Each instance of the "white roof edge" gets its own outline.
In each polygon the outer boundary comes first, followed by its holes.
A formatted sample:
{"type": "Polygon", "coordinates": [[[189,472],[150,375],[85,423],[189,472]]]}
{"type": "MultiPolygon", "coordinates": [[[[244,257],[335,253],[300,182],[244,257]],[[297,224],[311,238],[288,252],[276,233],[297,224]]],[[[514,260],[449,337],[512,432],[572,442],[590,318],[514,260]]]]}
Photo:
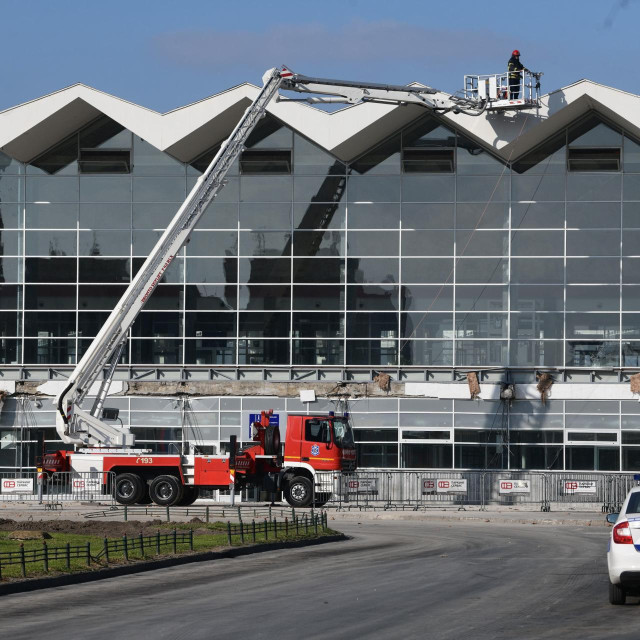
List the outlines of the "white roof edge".
{"type": "MultiPolygon", "coordinates": [[[[218,140],[225,137],[243,102],[252,99],[260,88],[248,81],[165,113],[158,112],[81,83],[77,83],[0,112],[0,146],[9,154],[23,160],[37,148],[39,135],[45,127],[49,140],[58,132],[68,134],[76,117],[81,127],[92,109],[114,119],[161,150],[181,147],[183,158],[188,156],[193,134],[201,130],[218,140]]],[[[478,117],[449,113],[441,118],[504,157],[506,150],[517,146],[519,156],[524,148],[530,148],[549,135],[557,122],[560,127],[563,117],[555,117],[574,102],[585,110],[600,105],[640,131],[640,96],[586,79],[580,80],[544,95],[539,109],[513,113],[486,113],[478,117]],[[590,98],[589,105],[585,104],[584,97],[590,98]]],[[[388,135],[392,126],[402,127],[421,116],[423,112],[392,105],[369,103],[353,105],[331,112],[324,111],[306,103],[282,101],[270,103],[269,112],[323,148],[345,161],[352,158],[388,135]]]]}

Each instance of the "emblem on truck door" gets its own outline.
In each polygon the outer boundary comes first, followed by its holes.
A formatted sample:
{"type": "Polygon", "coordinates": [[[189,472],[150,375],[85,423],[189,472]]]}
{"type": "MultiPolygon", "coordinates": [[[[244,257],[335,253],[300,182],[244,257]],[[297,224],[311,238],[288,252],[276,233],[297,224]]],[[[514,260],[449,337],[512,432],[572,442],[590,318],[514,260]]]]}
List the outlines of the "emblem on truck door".
{"type": "Polygon", "coordinates": [[[319,445],[315,444],[316,445],[312,445],[311,450],[311,455],[316,456],[318,456],[320,452],[320,450],[319,445]]]}

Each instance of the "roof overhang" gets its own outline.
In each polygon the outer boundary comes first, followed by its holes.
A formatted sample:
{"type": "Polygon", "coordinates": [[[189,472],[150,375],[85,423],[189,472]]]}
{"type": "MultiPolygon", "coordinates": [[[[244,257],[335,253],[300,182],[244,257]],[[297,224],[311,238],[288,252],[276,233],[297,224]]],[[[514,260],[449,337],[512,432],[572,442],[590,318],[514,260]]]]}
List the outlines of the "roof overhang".
{"type": "MultiPolygon", "coordinates": [[[[101,114],[105,114],[158,148],[185,162],[192,160],[227,137],[260,89],[246,83],[163,115],[81,84],[75,85],[0,113],[0,150],[20,161],[28,162],[101,114]]],[[[440,116],[444,123],[448,123],[506,161],[516,159],[589,111],[599,112],[607,119],[640,137],[640,97],[586,80],[581,81],[542,97],[540,108],[514,112],[486,112],[479,117],[450,113],[440,116]]],[[[424,115],[428,111],[418,106],[401,106],[367,103],[352,106],[329,113],[300,102],[272,101],[267,110],[286,124],[343,161],[350,161],[398,130],[424,115]]]]}

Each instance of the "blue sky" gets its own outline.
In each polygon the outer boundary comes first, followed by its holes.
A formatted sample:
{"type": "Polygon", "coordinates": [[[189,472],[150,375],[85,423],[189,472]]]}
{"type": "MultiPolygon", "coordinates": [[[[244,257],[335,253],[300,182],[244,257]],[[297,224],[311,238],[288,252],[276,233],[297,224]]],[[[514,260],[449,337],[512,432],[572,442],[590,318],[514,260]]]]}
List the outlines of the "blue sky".
{"type": "Polygon", "coordinates": [[[523,63],[532,70],[544,72],[542,86],[544,93],[584,78],[640,94],[639,57],[640,0],[537,0],[533,2],[460,0],[355,0],[291,1],[143,0],[1,0],[3,65],[0,110],[80,82],[162,112],[187,104],[245,81],[259,83],[264,69],[284,64],[305,75],[395,83],[418,81],[452,93],[461,88],[464,73],[496,73],[503,70],[513,47],[521,50],[523,63]]]}

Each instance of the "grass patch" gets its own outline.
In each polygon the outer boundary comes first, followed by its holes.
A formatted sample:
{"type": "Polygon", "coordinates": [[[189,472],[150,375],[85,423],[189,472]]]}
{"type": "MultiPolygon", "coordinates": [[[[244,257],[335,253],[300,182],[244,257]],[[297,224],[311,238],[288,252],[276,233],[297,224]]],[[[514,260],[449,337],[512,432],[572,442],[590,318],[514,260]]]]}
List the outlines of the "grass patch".
{"type": "MultiPolygon", "coordinates": [[[[124,537],[108,537],[108,559],[105,553],[105,538],[94,535],[51,532],[51,540],[26,540],[22,542],[25,557],[24,574],[20,555],[21,541],[8,539],[9,531],[0,531],[0,565],[2,580],[33,578],[56,574],[92,571],[108,566],[170,556],[229,548],[229,526],[226,522],[165,523],[157,525],[157,534],[133,535],[126,536],[127,553],[124,549],[124,537]],[[177,541],[174,551],[173,536],[175,529],[177,541]],[[45,546],[46,541],[48,562],[45,562],[45,546]],[[9,559],[5,552],[14,552],[9,559]]],[[[295,523],[275,522],[261,522],[245,522],[241,530],[238,523],[231,523],[231,546],[258,544],[269,542],[290,542],[337,534],[332,529],[324,529],[319,521],[317,535],[314,526],[298,521],[298,528],[295,523]]]]}

